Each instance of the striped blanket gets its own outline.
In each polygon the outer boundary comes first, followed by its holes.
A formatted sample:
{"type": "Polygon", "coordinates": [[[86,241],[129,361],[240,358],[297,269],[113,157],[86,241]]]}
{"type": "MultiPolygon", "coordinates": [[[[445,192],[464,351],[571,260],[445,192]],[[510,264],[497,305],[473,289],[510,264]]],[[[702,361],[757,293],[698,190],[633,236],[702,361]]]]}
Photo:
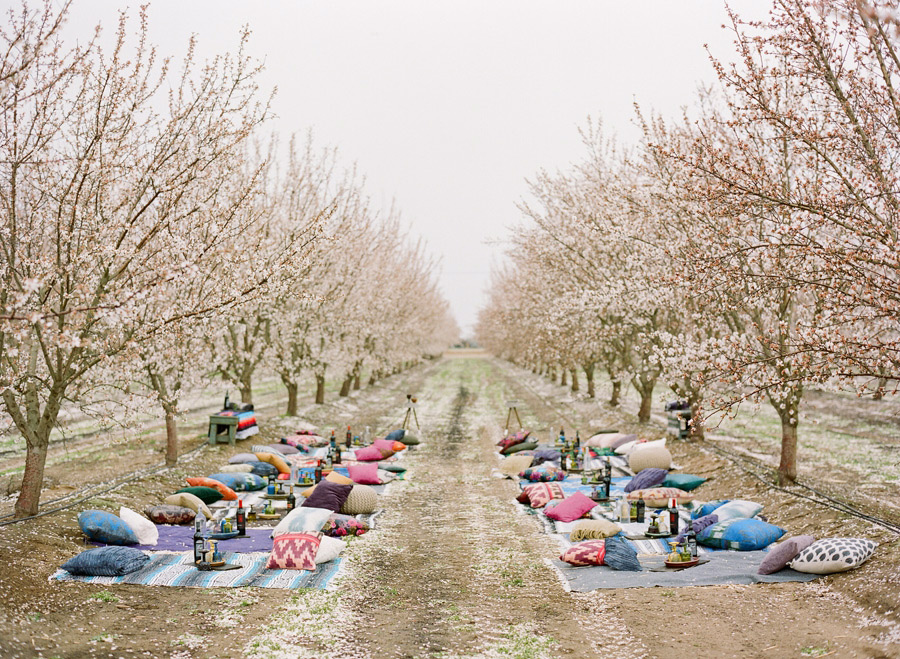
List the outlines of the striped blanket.
{"type": "Polygon", "coordinates": [[[265,569],[269,553],[241,553],[225,552],[223,556],[227,564],[240,564],[242,568],[222,571],[200,571],[192,564],[193,556],[190,552],[176,553],[152,552],[150,561],[142,569],[124,576],[114,577],[97,577],[75,576],[62,569],[57,570],[49,579],[61,581],[76,581],[100,584],[113,584],[122,583],[161,586],[174,586],[204,588],[223,587],[253,587],[290,589],[307,588],[324,590],[340,569],[342,558],[320,564],[315,571],[265,569]]]}

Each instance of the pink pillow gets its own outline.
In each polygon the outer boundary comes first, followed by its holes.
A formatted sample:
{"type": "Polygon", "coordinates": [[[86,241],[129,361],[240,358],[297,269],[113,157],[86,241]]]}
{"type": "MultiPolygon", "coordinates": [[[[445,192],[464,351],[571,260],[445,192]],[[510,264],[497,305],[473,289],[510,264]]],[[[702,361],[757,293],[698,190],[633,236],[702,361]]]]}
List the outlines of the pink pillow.
{"type": "Polygon", "coordinates": [[[272,550],[266,565],[266,569],[295,569],[316,571],[315,557],[318,551],[322,535],[321,531],[308,533],[287,533],[277,536],[274,541],[272,550]]]}
{"type": "Polygon", "coordinates": [[[545,509],[545,515],[553,520],[561,522],[571,522],[580,518],[586,513],[593,509],[597,504],[581,492],[576,492],[551,509],[545,509]]]}
{"type": "Polygon", "coordinates": [[[566,549],[560,557],[561,560],[575,566],[595,565],[596,566],[603,565],[603,560],[605,556],[605,539],[598,540],[590,540],[578,543],[566,549]]]}
{"type": "Polygon", "coordinates": [[[384,439],[377,439],[372,442],[372,446],[377,448],[394,452],[394,442],[390,440],[384,439]]]}
{"type": "Polygon", "coordinates": [[[373,445],[355,450],[355,459],[359,461],[379,461],[383,459],[383,454],[378,448],[373,445]]]}
{"type": "Polygon", "coordinates": [[[357,484],[377,485],[382,484],[377,474],[378,466],[374,463],[367,463],[369,464],[351,465],[348,466],[349,477],[357,484]]]}

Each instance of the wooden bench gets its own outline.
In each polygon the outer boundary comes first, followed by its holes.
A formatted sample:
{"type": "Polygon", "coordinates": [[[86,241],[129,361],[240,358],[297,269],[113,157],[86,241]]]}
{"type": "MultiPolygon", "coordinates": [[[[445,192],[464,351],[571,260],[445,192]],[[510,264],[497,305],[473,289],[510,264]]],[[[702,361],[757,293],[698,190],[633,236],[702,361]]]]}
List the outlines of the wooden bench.
{"type": "Polygon", "coordinates": [[[210,445],[214,445],[218,442],[224,443],[226,442],[231,445],[235,445],[238,422],[237,416],[210,415],[208,436],[210,445]]]}

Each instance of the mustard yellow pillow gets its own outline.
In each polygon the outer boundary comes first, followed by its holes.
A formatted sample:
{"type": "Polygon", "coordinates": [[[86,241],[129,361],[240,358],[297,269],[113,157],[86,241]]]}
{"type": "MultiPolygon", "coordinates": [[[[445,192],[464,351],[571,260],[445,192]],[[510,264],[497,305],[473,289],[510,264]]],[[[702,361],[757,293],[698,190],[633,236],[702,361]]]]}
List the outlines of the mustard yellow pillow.
{"type": "MultiPolygon", "coordinates": [[[[352,485],[356,484],[351,479],[336,472],[332,471],[324,479],[339,484],[347,485],[346,484],[352,485]]],[[[309,497],[316,487],[315,485],[302,491],[301,495],[305,497],[309,497]]]]}

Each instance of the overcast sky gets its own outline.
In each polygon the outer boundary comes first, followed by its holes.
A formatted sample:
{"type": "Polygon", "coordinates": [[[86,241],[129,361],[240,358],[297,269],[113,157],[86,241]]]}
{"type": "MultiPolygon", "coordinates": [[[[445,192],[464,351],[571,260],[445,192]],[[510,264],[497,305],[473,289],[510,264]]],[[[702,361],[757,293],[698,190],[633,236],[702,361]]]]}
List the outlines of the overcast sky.
{"type": "MultiPolygon", "coordinates": [[[[583,156],[578,131],[590,114],[625,141],[634,141],[633,101],[671,116],[690,103],[698,83],[714,79],[704,44],[717,56],[729,57],[734,37],[720,26],[727,20],[724,3],[717,0],[647,0],[615,3],[602,0],[472,0],[445,2],[414,0],[265,0],[157,0],[150,5],[151,36],[164,54],[181,55],[191,32],[199,37],[201,56],[234,49],[242,24],[252,27],[251,52],[267,62],[263,85],[277,87],[275,128],[283,135],[312,128],[318,144],[338,146],[345,164],[357,162],[374,200],[386,206],[395,198],[412,233],[425,238],[431,252],[441,260],[441,285],[464,332],[470,331],[489,282],[490,267],[500,259],[503,238],[521,219],[515,205],[527,192],[525,180],[540,169],[561,169],[583,156]]],[[[88,37],[95,22],[104,22],[110,35],[119,10],[139,3],[114,0],[76,0],[67,35],[88,37]]],[[[735,0],[730,4],[740,12],[760,17],[768,4],[762,0],[735,0]]]]}

